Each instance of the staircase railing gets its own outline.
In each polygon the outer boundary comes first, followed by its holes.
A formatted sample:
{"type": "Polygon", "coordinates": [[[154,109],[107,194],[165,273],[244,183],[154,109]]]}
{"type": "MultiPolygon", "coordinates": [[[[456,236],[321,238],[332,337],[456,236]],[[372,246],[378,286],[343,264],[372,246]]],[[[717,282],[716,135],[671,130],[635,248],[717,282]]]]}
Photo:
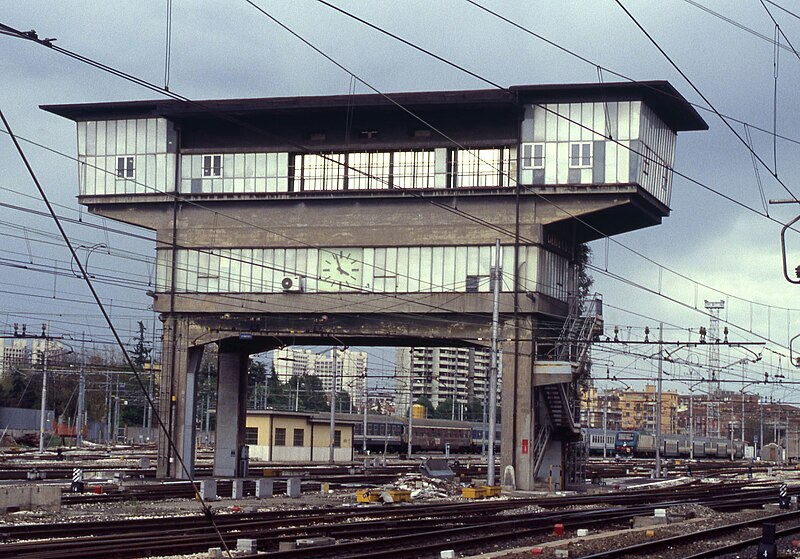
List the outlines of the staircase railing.
{"type": "Polygon", "coordinates": [[[534,458],[534,466],[533,470],[534,478],[537,474],[542,464],[546,450],[548,446],[552,429],[549,424],[544,424],[536,427],[537,432],[535,442],[532,451],[534,458]]]}

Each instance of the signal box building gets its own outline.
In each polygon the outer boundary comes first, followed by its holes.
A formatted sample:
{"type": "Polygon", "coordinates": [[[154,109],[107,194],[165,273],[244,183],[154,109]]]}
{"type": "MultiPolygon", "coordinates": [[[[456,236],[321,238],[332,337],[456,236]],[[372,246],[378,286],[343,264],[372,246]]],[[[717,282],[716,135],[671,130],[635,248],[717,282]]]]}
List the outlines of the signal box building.
{"type": "MultiPolygon", "coordinates": [[[[509,89],[202,101],[139,101],[47,106],[46,110],[77,122],[80,200],[92,213],[152,230],[156,238],[157,282],[153,304],[164,320],[165,340],[160,410],[185,463],[193,465],[196,370],[205,344],[217,343],[219,351],[218,418],[215,474],[235,475],[244,443],[247,355],[288,345],[487,346],[493,305],[490,277],[499,240],[503,367],[501,481],[528,490],[556,466],[569,470],[568,453],[576,436],[574,380],[584,372],[587,342],[600,325],[597,311],[589,329],[577,309],[574,270],[579,243],[658,224],[669,214],[676,133],[707,128],[702,118],[669,83],[656,81],[636,83],[514,86],[509,89]]],[[[161,438],[158,473],[163,477],[182,477],[171,449],[161,438]]]]}

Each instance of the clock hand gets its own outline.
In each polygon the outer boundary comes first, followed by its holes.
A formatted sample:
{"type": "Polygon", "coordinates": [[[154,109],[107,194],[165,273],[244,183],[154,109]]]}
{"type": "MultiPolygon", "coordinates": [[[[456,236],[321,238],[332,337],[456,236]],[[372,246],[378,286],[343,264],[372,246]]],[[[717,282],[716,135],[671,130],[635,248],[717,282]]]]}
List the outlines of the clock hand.
{"type": "Polygon", "coordinates": [[[337,271],[341,272],[339,273],[344,273],[346,274],[345,270],[342,268],[340,262],[339,257],[338,255],[334,253],[334,257],[336,261],[337,271]]]}

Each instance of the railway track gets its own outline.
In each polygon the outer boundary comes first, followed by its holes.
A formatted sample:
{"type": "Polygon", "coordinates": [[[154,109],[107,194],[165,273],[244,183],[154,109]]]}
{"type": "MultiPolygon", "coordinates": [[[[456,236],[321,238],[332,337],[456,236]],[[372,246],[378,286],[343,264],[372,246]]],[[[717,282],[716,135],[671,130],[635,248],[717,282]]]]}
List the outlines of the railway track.
{"type": "MultiPolygon", "coordinates": [[[[254,538],[266,557],[289,558],[316,557],[358,558],[375,557],[415,557],[450,548],[463,549],[532,536],[546,542],[556,521],[570,528],[617,525],[621,527],[633,516],[650,514],[655,507],[666,507],[674,504],[697,503],[720,510],[758,506],[777,498],[777,485],[728,483],[723,486],[694,482],[680,487],[655,490],[627,491],[608,495],[450,503],[357,508],[275,511],[257,513],[216,515],[214,520],[227,546],[234,547],[237,538],[254,538]],[[340,543],[326,547],[276,551],[280,543],[316,536],[333,537],[340,543]],[[523,511],[533,505],[537,511],[523,511]]],[[[208,517],[193,515],[164,518],[59,524],[6,526],[0,530],[4,543],[0,548],[0,558],[53,559],[77,557],[130,557],[197,552],[220,546],[219,539],[213,532],[208,517]]]]}
{"type": "Polygon", "coordinates": [[[782,529],[776,532],[777,537],[788,537],[800,532],[800,510],[724,525],[675,536],[615,548],[596,553],[580,556],[580,559],[599,559],[652,556],[668,550],[669,556],[678,559],[700,559],[725,556],[725,554],[739,552],[750,547],[754,548],[748,557],[756,557],[755,550],[761,540],[761,535],[754,536],[752,532],[759,529],[764,523],[774,523],[782,525],[782,529]],[[703,550],[697,551],[695,544],[702,541],[703,550]]]}

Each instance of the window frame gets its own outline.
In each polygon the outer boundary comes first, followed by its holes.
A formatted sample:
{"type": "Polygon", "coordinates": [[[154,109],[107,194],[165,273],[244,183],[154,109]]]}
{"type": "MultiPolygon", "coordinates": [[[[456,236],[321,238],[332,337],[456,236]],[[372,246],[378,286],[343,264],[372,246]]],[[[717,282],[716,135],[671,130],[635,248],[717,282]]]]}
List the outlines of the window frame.
{"type": "Polygon", "coordinates": [[[338,429],[335,429],[334,432],[334,445],[333,443],[334,448],[341,448],[341,445],[342,431],[338,429]]]}
{"type": "Polygon", "coordinates": [[[293,428],[293,447],[301,447],[305,446],[305,429],[301,428],[293,428]],[[298,442],[298,435],[300,435],[299,440],[299,445],[298,442]]]}
{"type": "Polygon", "coordinates": [[[258,441],[259,429],[258,427],[245,427],[245,445],[258,445],[258,441]]]}
{"type": "Polygon", "coordinates": [[[209,154],[202,156],[201,165],[201,170],[202,178],[222,178],[223,158],[222,154],[209,154]],[[214,164],[218,159],[218,165],[214,164]]]}
{"type": "Polygon", "coordinates": [[[569,145],[568,161],[570,169],[579,169],[592,168],[593,164],[593,142],[589,141],[583,141],[579,142],[570,142],[569,145]],[[579,150],[577,158],[573,155],[573,150],[576,146],[579,150]],[[584,148],[588,148],[588,156],[584,152],[584,148]]]}
{"type": "Polygon", "coordinates": [[[286,446],[286,428],[282,427],[275,427],[274,433],[273,446],[286,446]]]}
{"type": "Polygon", "coordinates": [[[545,142],[525,142],[521,144],[520,155],[520,165],[522,169],[545,169],[545,142]],[[530,155],[526,156],[525,152],[528,147],[530,150],[530,155]],[[541,149],[541,153],[538,157],[536,153],[537,149],[541,149]]]}
{"type": "Polygon", "coordinates": [[[123,156],[117,156],[115,174],[117,180],[128,180],[135,179],[135,157],[125,155],[123,156]]]}

